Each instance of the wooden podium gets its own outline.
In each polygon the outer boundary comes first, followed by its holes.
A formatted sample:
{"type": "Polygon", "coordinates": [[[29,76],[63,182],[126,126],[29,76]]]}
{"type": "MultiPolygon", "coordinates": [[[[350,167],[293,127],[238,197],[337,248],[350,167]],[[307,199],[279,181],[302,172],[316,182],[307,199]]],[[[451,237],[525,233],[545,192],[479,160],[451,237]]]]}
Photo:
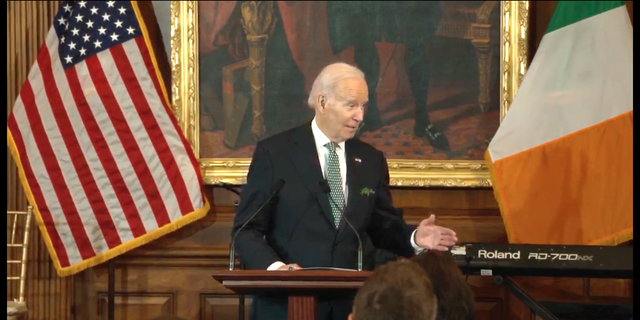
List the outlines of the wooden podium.
{"type": "Polygon", "coordinates": [[[327,293],[336,294],[347,291],[356,291],[370,275],[371,271],[311,270],[281,271],[245,270],[222,270],[213,272],[212,277],[224,286],[238,294],[250,295],[259,294],[270,294],[288,297],[288,320],[316,320],[318,295],[327,293]]]}

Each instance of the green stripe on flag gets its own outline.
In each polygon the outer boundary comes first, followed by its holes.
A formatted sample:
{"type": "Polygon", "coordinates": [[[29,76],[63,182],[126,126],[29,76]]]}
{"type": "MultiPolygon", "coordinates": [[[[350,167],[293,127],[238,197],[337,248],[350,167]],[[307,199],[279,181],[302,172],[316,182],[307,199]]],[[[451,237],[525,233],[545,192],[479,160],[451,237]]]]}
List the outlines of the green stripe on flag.
{"type": "Polygon", "coordinates": [[[602,13],[625,5],[624,1],[558,1],[558,2],[553,15],[546,32],[547,34],[561,28],[602,13]]]}

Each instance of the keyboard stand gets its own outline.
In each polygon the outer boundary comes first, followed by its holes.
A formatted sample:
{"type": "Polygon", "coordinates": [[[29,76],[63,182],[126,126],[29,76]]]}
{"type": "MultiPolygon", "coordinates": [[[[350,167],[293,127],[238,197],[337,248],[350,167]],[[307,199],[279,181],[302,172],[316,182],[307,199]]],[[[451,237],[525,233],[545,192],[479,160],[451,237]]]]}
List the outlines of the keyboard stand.
{"type": "Polygon", "coordinates": [[[551,313],[548,309],[541,305],[532,298],[521,289],[515,282],[511,281],[508,277],[497,276],[493,279],[495,284],[502,285],[524,303],[538,316],[544,320],[561,320],[551,313]]]}

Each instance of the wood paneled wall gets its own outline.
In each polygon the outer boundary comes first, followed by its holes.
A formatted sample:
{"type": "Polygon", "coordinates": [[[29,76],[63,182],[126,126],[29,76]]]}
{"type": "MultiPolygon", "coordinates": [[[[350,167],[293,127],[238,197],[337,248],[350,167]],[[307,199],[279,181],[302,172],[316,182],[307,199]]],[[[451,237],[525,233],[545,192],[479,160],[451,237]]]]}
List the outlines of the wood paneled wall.
{"type": "MultiPolygon", "coordinates": [[[[207,194],[213,206],[208,216],[199,221],[157,241],[116,259],[116,320],[146,320],[162,314],[174,314],[187,319],[237,319],[237,298],[208,276],[213,268],[226,268],[228,258],[227,251],[236,195],[226,190],[207,187],[207,194]]],[[[38,230],[34,224],[29,256],[26,300],[30,310],[28,320],[83,320],[106,319],[107,267],[101,265],[71,277],[61,278],[57,276],[38,230]]],[[[490,189],[393,189],[394,204],[404,209],[406,220],[415,224],[432,213],[438,216],[439,223],[457,230],[461,241],[492,242],[507,242],[506,236],[497,204],[490,189]]],[[[40,46],[56,12],[58,1],[21,1],[7,3],[7,84],[7,115],[14,104],[18,91],[29,71],[40,46]]],[[[632,282],[623,281],[520,277],[516,280],[535,298],[544,300],[599,301],[629,301],[633,295],[632,282]]],[[[523,303],[486,277],[468,277],[477,297],[477,319],[534,319],[533,315],[523,303]]],[[[557,1],[532,1],[531,6],[531,58],[535,52],[553,12],[557,1]]],[[[12,210],[24,210],[27,204],[15,168],[15,164],[8,153],[7,162],[7,209],[12,210]]],[[[16,286],[8,286],[9,297],[18,291],[16,286]]],[[[633,6],[632,1],[626,1],[631,17],[633,6]]],[[[164,77],[168,78],[166,67],[162,66],[164,77]]],[[[165,52],[159,45],[157,52],[165,52]]]]}

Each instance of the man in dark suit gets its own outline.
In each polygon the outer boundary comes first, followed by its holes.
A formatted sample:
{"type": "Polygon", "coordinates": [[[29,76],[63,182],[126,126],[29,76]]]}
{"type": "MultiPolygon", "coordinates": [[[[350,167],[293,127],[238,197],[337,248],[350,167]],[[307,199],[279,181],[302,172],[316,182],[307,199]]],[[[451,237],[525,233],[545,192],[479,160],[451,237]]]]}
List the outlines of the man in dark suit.
{"type": "MultiPolygon", "coordinates": [[[[358,238],[347,222],[351,224],[360,237],[363,245],[363,270],[373,270],[375,266],[398,256],[410,257],[425,249],[446,250],[458,240],[452,230],[434,225],[435,217],[423,220],[417,228],[408,227],[403,220],[401,212],[393,207],[390,193],[388,167],[384,155],[370,145],[353,138],[363,118],[368,100],[368,90],[364,75],[359,69],[344,63],[335,63],[324,68],[313,84],[308,102],[315,111],[315,118],[311,122],[276,135],[259,142],[256,147],[235,219],[232,235],[237,235],[235,245],[240,261],[244,263],[246,269],[275,270],[295,270],[307,267],[332,267],[357,269],[358,238]],[[267,200],[272,192],[272,186],[279,178],[286,183],[278,195],[253,218],[249,219],[267,200]],[[239,229],[248,220],[248,225],[239,229]]],[[[353,297],[320,297],[318,304],[318,320],[345,320],[352,309],[353,297]]],[[[287,319],[287,300],[282,297],[261,297],[254,297],[252,319],[287,319]]]]}

